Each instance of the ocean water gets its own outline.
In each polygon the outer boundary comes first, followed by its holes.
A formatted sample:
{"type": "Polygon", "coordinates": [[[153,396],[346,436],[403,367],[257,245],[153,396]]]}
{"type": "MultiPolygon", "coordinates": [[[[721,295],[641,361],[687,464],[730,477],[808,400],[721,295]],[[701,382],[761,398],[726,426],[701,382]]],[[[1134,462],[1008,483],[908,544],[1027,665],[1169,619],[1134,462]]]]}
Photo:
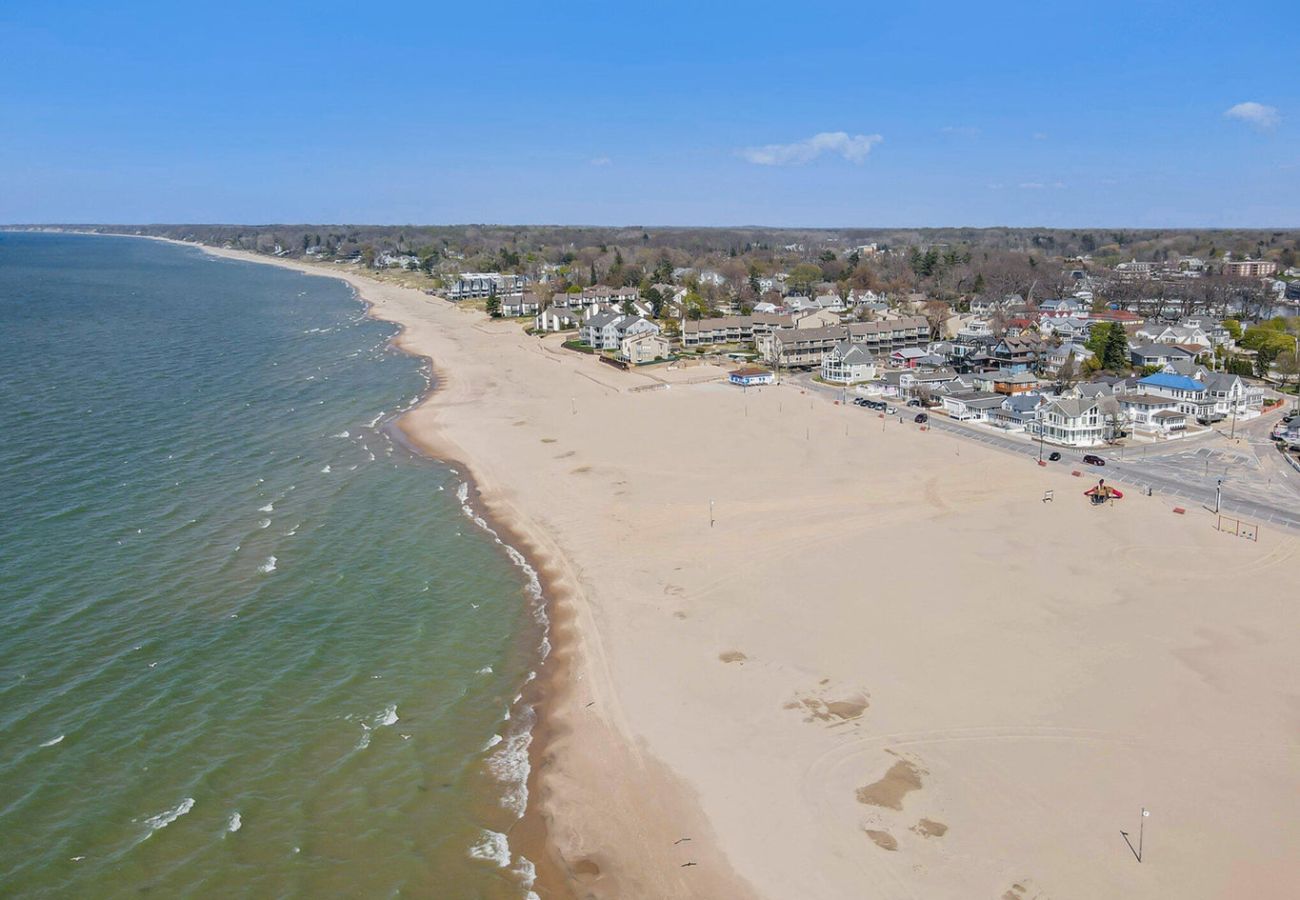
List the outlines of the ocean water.
{"type": "Polygon", "coordinates": [[[534,578],[462,508],[464,481],[452,468],[414,456],[390,437],[392,418],[425,390],[421,363],[389,347],[394,328],[368,319],[348,286],[338,282],[141,239],[0,233],[0,897],[523,897],[532,868],[505,838],[524,804],[529,711],[517,704],[544,637],[534,578]]]}

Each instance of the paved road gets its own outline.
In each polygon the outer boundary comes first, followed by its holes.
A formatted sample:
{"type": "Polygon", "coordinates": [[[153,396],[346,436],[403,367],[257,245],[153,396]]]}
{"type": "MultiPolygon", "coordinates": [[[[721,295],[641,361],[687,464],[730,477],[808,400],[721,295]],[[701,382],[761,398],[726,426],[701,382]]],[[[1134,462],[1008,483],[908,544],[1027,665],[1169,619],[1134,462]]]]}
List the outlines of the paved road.
{"type": "MultiPolygon", "coordinates": [[[[1045,445],[1043,455],[1055,450],[1063,455],[1061,461],[1050,465],[1065,465],[1161,496],[1179,505],[1214,509],[1218,479],[1223,479],[1220,511],[1260,524],[1266,523],[1300,530],[1300,473],[1291,469],[1266,436],[1281,415],[1280,411],[1237,425],[1235,441],[1215,432],[1154,446],[1079,450],[1045,445]],[[1093,453],[1107,460],[1105,468],[1083,465],[1083,454],[1093,453]]],[[[962,423],[932,413],[929,422],[932,430],[954,434],[1006,452],[1037,459],[1039,444],[1023,435],[1001,433],[987,426],[962,423]]],[[[828,398],[840,399],[843,391],[796,375],[793,381],[828,398]]],[[[899,406],[899,414],[909,421],[918,410],[899,406]]]]}

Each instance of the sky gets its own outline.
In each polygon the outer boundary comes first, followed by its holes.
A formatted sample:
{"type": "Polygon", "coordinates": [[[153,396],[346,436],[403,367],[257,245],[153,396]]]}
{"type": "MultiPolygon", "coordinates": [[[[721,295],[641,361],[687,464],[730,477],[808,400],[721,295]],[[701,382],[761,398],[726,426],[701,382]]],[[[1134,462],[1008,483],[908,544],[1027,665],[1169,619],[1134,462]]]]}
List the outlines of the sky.
{"type": "Polygon", "coordinates": [[[1263,0],[1239,11],[1204,2],[858,2],[425,3],[97,3],[46,0],[0,3],[0,223],[473,223],[631,225],[1178,227],[1300,227],[1300,73],[1289,2],[1263,0]]]}

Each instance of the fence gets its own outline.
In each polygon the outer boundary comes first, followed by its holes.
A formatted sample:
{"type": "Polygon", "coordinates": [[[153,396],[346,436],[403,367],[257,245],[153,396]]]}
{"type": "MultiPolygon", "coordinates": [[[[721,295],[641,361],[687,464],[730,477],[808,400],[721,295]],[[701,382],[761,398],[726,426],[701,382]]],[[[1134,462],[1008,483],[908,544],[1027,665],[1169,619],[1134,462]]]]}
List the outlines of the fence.
{"type": "Polygon", "coordinates": [[[1219,531],[1257,542],[1258,538],[1259,528],[1258,524],[1247,522],[1230,516],[1218,515],[1216,527],[1219,531]]]}

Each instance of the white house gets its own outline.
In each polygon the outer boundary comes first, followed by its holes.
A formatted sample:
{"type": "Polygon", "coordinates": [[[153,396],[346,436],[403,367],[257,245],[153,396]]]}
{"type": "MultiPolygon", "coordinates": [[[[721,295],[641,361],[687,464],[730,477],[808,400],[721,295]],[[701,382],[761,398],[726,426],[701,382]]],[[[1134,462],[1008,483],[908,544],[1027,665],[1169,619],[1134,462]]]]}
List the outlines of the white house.
{"type": "Polygon", "coordinates": [[[539,312],[535,317],[535,329],[539,331],[554,332],[578,328],[579,321],[576,315],[567,309],[553,307],[539,312]]]}
{"type": "Polygon", "coordinates": [[[985,421],[992,418],[996,410],[1000,410],[1006,398],[1002,395],[986,392],[976,391],[944,394],[940,398],[941,404],[951,418],[964,421],[985,421]]]}
{"type": "Polygon", "coordinates": [[[1049,400],[1039,412],[1039,420],[1036,431],[1040,429],[1044,439],[1061,445],[1077,447],[1090,447],[1099,445],[1104,441],[1105,424],[1097,401],[1083,398],[1060,398],[1049,400]]]}
{"type": "Polygon", "coordinates": [[[821,376],[824,381],[849,385],[872,380],[875,376],[876,370],[875,359],[865,346],[845,340],[835,345],[823,358],[821,366],[821,376]]]}
{"type": "Polygon", "coordinates": [[[1132,427],[1135,434],[1144,434],[1152,436],[1169,437],[1181,436],[1187,426],[1187,415],[1178,408],[1181,401],[1171,397],[1142,393],[1118,396],[1118,400],[1121,411],[1132,427]]]}

